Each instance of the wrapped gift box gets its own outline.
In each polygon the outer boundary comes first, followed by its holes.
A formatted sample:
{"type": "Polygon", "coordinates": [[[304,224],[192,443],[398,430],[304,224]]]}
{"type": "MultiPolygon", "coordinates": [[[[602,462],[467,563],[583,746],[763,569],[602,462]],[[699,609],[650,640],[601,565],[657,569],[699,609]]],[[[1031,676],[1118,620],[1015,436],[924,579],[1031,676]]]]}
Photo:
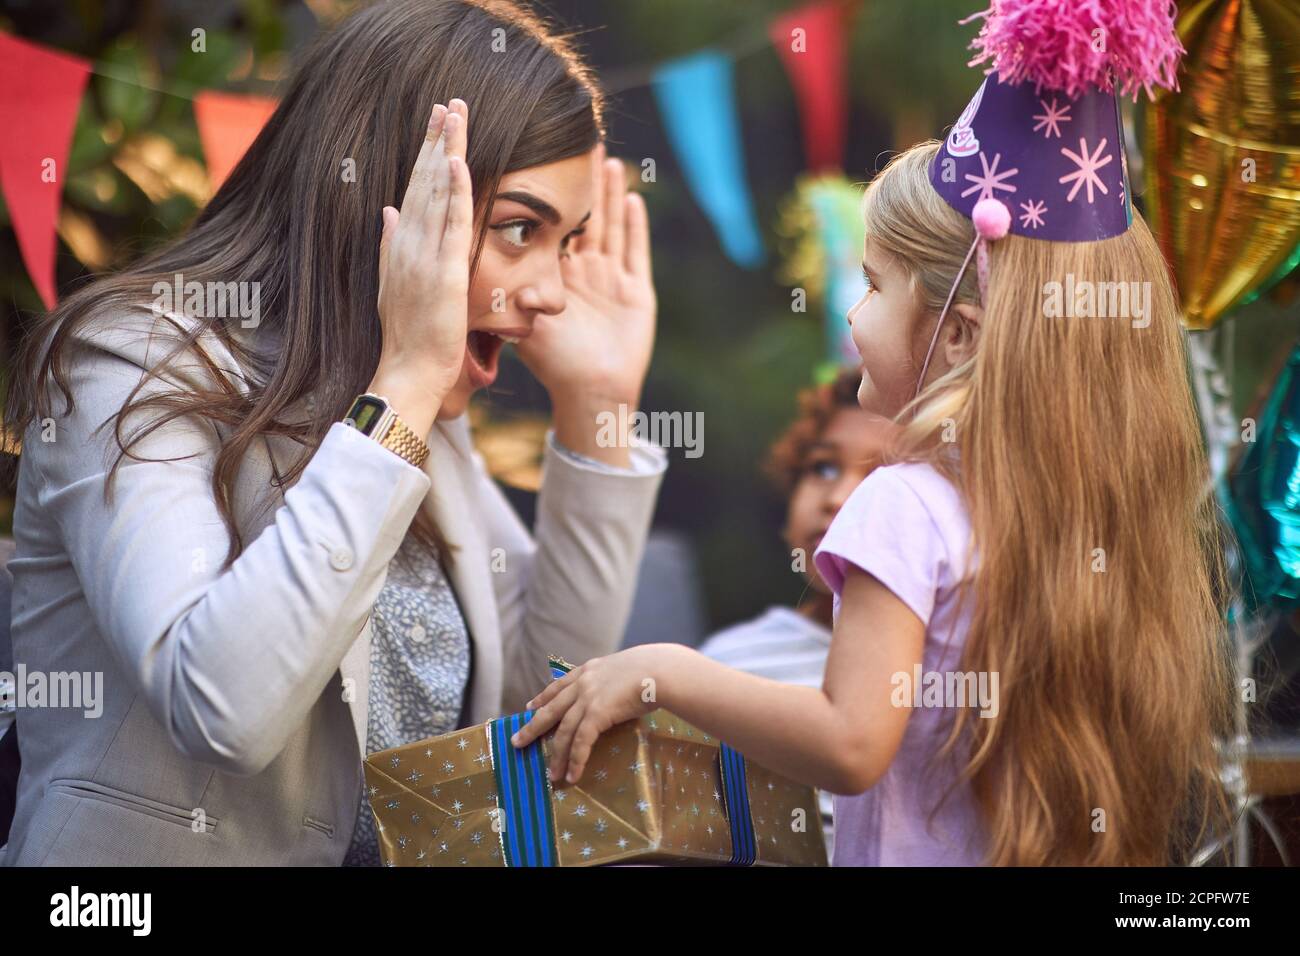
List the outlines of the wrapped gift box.
{"type": "Polygon", "coordinates": [[[547,779],[548,737],[519,750],[509,740],[531,715],[530,711],[366,756],[364,772],[386,866],[582,866],[615,863],[825,866],[827,862],[816,789],[793,782],[743,759],[736,751],[666,711],[660,710],[611,729],[599,738],[581,780],[575,785],[552,785],[547,779]]]}

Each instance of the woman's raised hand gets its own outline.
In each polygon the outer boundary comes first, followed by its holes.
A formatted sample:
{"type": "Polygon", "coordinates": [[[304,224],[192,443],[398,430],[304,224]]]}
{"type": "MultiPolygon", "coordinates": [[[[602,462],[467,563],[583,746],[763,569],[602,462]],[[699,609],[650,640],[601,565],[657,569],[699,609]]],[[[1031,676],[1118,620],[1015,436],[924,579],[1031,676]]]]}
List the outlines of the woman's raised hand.
{"type": "Polygon", "coordinates": [[[558,316],[539,315],[532,335],[519,347],[517,352],[549,392],[554,405],[576,396],[595,396],[636,407],[648,367],[655,335],[656,299],[652,276],[648,219],[643,197],[628,191],[622,162],[606,157],[603,143],[593,151],[593,177],[595,185],[591,218],[561,265],[566,292],[566,309],[558,316]]]}
{"type": "Polygon", "coordinates": [[[422,437],[427,436],[443,400],[460,377],[466,347],[470,250],[473,236],[473,208],[471,182],[466,161],[468,109],[463,101],[453,98],[448,106],[435,105],[399,211],[385,206],[380,250],[378,310],[382,328],[381,358],[369,390],[387,397],[404,422],[422,437]]]}

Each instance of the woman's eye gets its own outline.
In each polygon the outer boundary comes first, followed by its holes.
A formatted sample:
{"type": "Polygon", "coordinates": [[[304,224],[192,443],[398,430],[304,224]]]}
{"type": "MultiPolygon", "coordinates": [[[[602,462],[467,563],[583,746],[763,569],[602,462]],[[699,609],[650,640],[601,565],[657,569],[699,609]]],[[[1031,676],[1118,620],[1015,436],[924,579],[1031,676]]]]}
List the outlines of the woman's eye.
{"type": "Polygon", "coordinates": [[[510,244],[522,248],[530,242],[536,230],[536,224],[527,220],[514,220],[491,227],[496,231],[510,244]]]}
{"type": "Polygon", "coordinates": [[[872,292],[877,290],[875,285],[870,276],[865,271],[862,273],[864,282],[864,292],[872,292]]]}
{"type": "Polygon", "coordinates": [[[561,247],[561,252],[569,252],[572,242],[585,234],[585,226],[573,231],[562,240],[561,247]]]}

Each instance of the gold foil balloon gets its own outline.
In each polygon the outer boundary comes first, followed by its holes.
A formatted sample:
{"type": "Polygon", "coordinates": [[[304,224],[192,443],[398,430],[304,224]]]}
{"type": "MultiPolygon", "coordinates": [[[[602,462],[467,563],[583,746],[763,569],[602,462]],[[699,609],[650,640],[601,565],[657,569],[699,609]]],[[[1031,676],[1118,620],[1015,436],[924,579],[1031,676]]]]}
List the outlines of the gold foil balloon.
{"type": "Polygon", "coordinates": [[[1300,2],[1296,0],[1180,0],[1178,32],[1187,52],[1179,78],[1181,90],[1162,95],[1147,110],[1147,201],[1150,221],[1175,275],[1188,327],[1206,329],[1276,275],[1300,243],[1300,2]]]}

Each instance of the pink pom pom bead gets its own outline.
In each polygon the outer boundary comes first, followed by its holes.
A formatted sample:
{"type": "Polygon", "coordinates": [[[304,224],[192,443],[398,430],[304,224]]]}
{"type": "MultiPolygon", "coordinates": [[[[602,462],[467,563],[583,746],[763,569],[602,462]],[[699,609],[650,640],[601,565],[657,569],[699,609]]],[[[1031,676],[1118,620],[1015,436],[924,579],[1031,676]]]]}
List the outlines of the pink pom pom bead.
{"type": "Polygon", "coordinates": [[[1002,238],[1008,233],[1011,221],[1011,213],[1007,206],[1001,201],[995,198],[986,198],[978,201],[973,209],[972,218],[976,230],[981,237],[990,240],[997,240],[1002,238]]]}

